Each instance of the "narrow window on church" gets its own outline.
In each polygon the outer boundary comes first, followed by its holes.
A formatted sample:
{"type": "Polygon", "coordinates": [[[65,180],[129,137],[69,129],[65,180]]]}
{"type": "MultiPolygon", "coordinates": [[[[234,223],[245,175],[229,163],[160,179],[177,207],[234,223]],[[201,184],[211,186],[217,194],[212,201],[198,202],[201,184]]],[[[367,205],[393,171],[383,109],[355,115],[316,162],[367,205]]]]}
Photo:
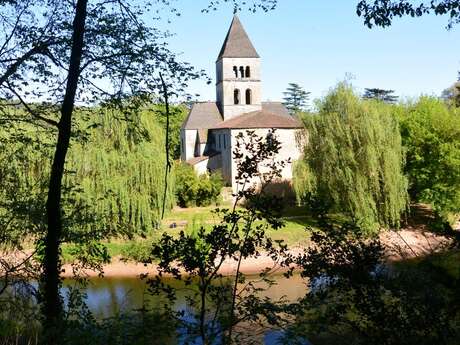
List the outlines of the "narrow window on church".
{"type": "Polygon", "coordinates": [[[240,104],[240,91],[239,89],[235,89],[234,92],[234,103],[235,105],[240,104]]]}
{"type": "Polygon", "coordinates": [[[227,135],[223,134],[223,148],[226,149],[226,136],[227,135]]]}
{"type": "Polygon", "coordinates": [[[221,146],[221,134],[220,133],[218,137],[219,139],[218,141],[219,143],[218,147],[220,150],[221,146]]]}
{"type": "Polygon", "coordinates": [[[240,77],[243,78],[245,77],[245,70],[243,66],[240,66],[240,77]]]}
{"type": "Polygon", "coordinates": [[[250,73],[250,68],[248,65],[246,68],[246,73],[245,74],[246,78],[250,78],[251,74],[250,73]]]}
{"type": "Polygon", "coordinates": [[[233,66],[233,71],[236,79],[237,77],[238,79],[238,70],[237,66],[233,66]]]}
{"type": "Polygon", "coordinates": [[[246,92],[246,104],[249,105],[252,103],[252,91],[249,89],[247,89],[246,92]]]}

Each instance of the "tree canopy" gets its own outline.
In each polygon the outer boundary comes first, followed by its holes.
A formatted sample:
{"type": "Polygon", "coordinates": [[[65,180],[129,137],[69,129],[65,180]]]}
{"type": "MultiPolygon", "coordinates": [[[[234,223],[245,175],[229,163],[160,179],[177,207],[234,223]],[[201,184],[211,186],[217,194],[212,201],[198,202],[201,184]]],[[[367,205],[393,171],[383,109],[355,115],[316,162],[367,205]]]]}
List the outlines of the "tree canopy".
{"type": "Polygon", "coordinates": [[[442,91],[441,97],[449,103],[457,107],[460,107],[460,71],[459,73],[459,77],[457,82],[453,83],[450,87],[442,91]]]}
{"type": "Polygon", "coordinates": [[[398,98],[398,96],[394,95],[394,90],[387,90],[376,88],[366,88],[363,97],[365,99],[373,99],[381,101],[388,103],[393,103],[397,102],[398,98]]]}
{"type": "Polygon", "coordinates": [[[295,184],[298,196],[305,197],[312,193],[332,204],[335,210],[346,213],[363,228],[373,233],[380,227],[398,227],[401,214],[407,207],[407,180],[403,173],[404,158],[398,124],[388,105],[382,103],[363,101],[348,84],[341,83],[320,102],[318,114],[304,118],[305,126],[304,140],[305,144],[303,160],[297,164],[295,174],[295,184]]]}
{"type": "Polygon", "coordinates": [[[434,208],[444,219],[448,219],[450,214],[458,214],[460,210],[460,113],[458,109],[450,107],[440,100],[428,97],[423,97],[415,103],[400,107],[398,111],[403,143],[406,150],[406,163],[405,170],[409,178],[409,190],[412,200],[431,204],[434,208]]]}
{"type": "MultiPolygon", "coordinates": [[[[75,121],[75,131],[85,132],[73,141],[68,155],[66,173],[64,177],[64,199],[65,221],[68,234],[64,242],[75,240],[74,234],[79,231],[95,234],[131,236],[152,230],[158,222],[162,202],[163,172],[165,162],[164,139],[164,131],[151,111],[142,111],[136,115],[135,125],[119,118],[124,115],[118,110],[111,108],[95,107],[77,109],[78,120],[75,121]]],[[[24,204],[19,204],[17,199],[29,200],[30,205],[39,205],[45,194],[52,155],[53,134],[37,130],[37,126],[24,122],[19,122],[11,128],[0,127],[0,161],[10,163],[0,165],[0,173],[4,187],[0,213],[9,213],[15,223],[20,222],[24,227],[35,228],[43,233],[43,204],[34,225],[24,224],[24,213],[31,209],[24,204]],[[18,141],[18,136],[23,137],[18,141]]],[[[174,199],[171,190],[167,201],[170,208],[174,199]]],[[[18,119],[27,115],[17,115],[18,119]]]]}

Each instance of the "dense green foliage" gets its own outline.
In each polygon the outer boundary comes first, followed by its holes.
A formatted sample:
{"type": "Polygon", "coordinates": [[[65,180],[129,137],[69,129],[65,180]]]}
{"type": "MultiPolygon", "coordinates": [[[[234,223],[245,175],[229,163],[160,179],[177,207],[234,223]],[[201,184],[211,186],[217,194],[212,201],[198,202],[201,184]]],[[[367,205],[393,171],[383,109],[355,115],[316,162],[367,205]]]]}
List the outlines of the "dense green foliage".
{"type": "Polygon", "coordinates": [[[446,220],[450,214],[460,213],[460,109],[450,107],[440,100],[433,98],[423,97],[415,103],[398,107],[398,116],[400,124],[403,143],[406,149],[406,172],[409,178],[409,193],[413,201],[429,203],[446,220]]]}
{"type": "MultiPolygon", "coordinates": [[[[82,231],[96,238],[100,235],[129,235],[152,230],[159,221],[164,183],[165,152],[164,147],[164,132],[151,112],[133,112],[125,115],[113,109],[103,108],[78,109],[79,114],[67,160],[64,181],[64,219],[68,230],[82,231]]],[[[18,122],[0,130],[0,161],[9,163],[0,165],[0,176],[3,187],[0,192],[3,200],[0,206],[0,219],[7,220],[6,214],[11,215],[18,228],[23,227],[20,234],[30,233],[31,228],[40,226],[44,216],[44,207],[43,200],[47,186],[52,148],[53,132],[25,122],[18,122]]],[[[168,194],[168,209],[174,201],[172,189],[168,194]]],[[[77,239],[70,232],[66,240],[71,242],[77,239]]]]}
{"type": "MultiPolygon", "coordinates": [[[[120,121],[116,119],[117,115],[114,111],[101,110],[98,117],[97,128],[88,138],[86,143],[72,146],[68,162],[68,170],[75,170],[75,181],[83,190],[84,204],[94,205],[92,211],[104,218],[102,224],[118,231],[150,231],[159,220],[159,211],[162,205],[162,197],[165,161],[164,140],[164,133],[150,112],[132,113],[133,118],[128,121],[120,121]]],[[[169,208],[173,202],[172,191],[169,191],[169,208]]],[[[76,184],[69,179],[68,185],[76,184]]]]}
{"type": "Polygon", "coordinates": [[[308,293],[289,309],[296,315],[295,322],[290,323],[286,337],[286,344],[304,344],[289,340],[295,336],[307,338],[314,344],[350,344],[363,345],[374,344],[378,345],[453,344],[458,342],[458,327],[459,313],[458,304],[452,302],[458,301],[458,278],[451,279],[437,267],[426,265],[417,269],[400,267],[388,269],[384,246],[377,237],[370,240],[363,235],[359,227],[351,223],[339,225],[327,217],[328,209],[320,200],[314,200],[312,208],[318,221],[315,228],[311,228],[313,245],[306,249],[304,254],[294,259],[301,269],[301,276],[308,278],[308,293]]]}
{"type": "MultiPolygon", "coordinates": [[[[40,234],[43,230],[45,206],[43,200],[47,197],[45,192],[47,183],[45,173],[50,164],[50,149],[52,133],[49,128],[17,121],[6,124],[0,122],[0,241],[2,249],[8,248],[12,249],[21,248],[25,237],[33,238],[40,234]]],[[[23,119],[23,112],[18,108],[9,107],[7,112],[12,113],[19,119],[23,119]]]]}
{"type": "Polygon", "coordinates": [[[181,163],[175,165],[175,188],[176,198],[179,206],[183,207],[200,206],[208,206],[213,203],[217,203],[221,200],[219,198],[223,185],[223,180],[221,174],[218,172],[209,174],[210,176],[205,175],[198,176],[193,167],[185,163],[181,163]]]}
{"type": "Polygon", "coordinates": [[[296,164],[295,188],[299,198],[312,194],[320,196],[333,205],[335,210],[347,214],[367,231],[374,232],[380,227],[399,226],[400,217],[407,205],[407,180],[403,174],[404,159],[398,124],[393,115],[390,106],[380,102],[361,100],[347,84],[339,84],[326,98],[318,103],[319,110],[317,114],[305,117],[305,148],[303,161],[296,164]]]}

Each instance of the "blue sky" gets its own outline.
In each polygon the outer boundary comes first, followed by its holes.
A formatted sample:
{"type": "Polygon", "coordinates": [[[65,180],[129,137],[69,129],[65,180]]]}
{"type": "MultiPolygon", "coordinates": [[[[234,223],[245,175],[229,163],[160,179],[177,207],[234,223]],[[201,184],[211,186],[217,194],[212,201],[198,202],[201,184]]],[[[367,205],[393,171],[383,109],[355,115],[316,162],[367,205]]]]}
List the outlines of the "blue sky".
{"type": "MultiPolygon", "coordinates": [[[[352,83],[360,93],[366,87],[376,87],[395,90],[399,96],[412,98],[422,94],[439,95],[443,89],[455,82],[460,66],[460,25],[449,31],[445,29],[447,18],[431,16],[415,19],[409,18],[397,19],[391,27],[384,29],[379,28],[367,29],[355,12],[356,0],[280,0],[277,10],[267,13],[240,12],[239,16],[262,60],[263,100],[279,101],[289,82],[296,82],[312,93],[312,99],[324,96],[330,88],[350,74],[354,77],[352,83]]],[[[171,24],[161,24],[176,35],[170,41],[172,50],[181,53],[181,58],[206,71],[214,79],[216,58],[232,19],[232,7],[225,3],[216,11],[206,14],[200,12],[210,0],[178,0],[175,5],[181,13],[181,17],[171,17],[171,24]]],[[[190,84],[190,92],[200,94],[199,100],[215,100],[214,84],[208,85],[201,81],[190,84]]]]}

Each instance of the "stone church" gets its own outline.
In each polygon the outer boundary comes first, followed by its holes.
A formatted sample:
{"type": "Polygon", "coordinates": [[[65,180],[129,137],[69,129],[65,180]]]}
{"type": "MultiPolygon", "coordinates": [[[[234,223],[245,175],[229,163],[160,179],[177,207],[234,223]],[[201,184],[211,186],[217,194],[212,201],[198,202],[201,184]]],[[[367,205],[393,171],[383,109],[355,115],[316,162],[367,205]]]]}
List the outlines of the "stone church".
{"type": "MultiPolygon", "coordinates": [[[[285,160],[289,159],[293,162],[299,158],[300,150],[296,142],[296,133],[301,127],[300,120],[290,115],[284,105],[280,102],[262,102],[261,59],[250,40],[239,19],[236,15],[232,22],[216,62],[216,102],[199,102],[194,104],[181,129],[181,159],[194,167],[199,174],[211,171],[220,170],[225,181],[236,191],[237,185],[235,181],[236,167],[232,153],[236,144],[236,136],[241,132],[252,130],[259,136],[266,136],[271,129],[276,129],[275,134],[281,145],[279,160],[285,160]]],[[[286,165],[282,172],[282,179],[288,182],[292,179],[292,163],[286,165]]]]}

